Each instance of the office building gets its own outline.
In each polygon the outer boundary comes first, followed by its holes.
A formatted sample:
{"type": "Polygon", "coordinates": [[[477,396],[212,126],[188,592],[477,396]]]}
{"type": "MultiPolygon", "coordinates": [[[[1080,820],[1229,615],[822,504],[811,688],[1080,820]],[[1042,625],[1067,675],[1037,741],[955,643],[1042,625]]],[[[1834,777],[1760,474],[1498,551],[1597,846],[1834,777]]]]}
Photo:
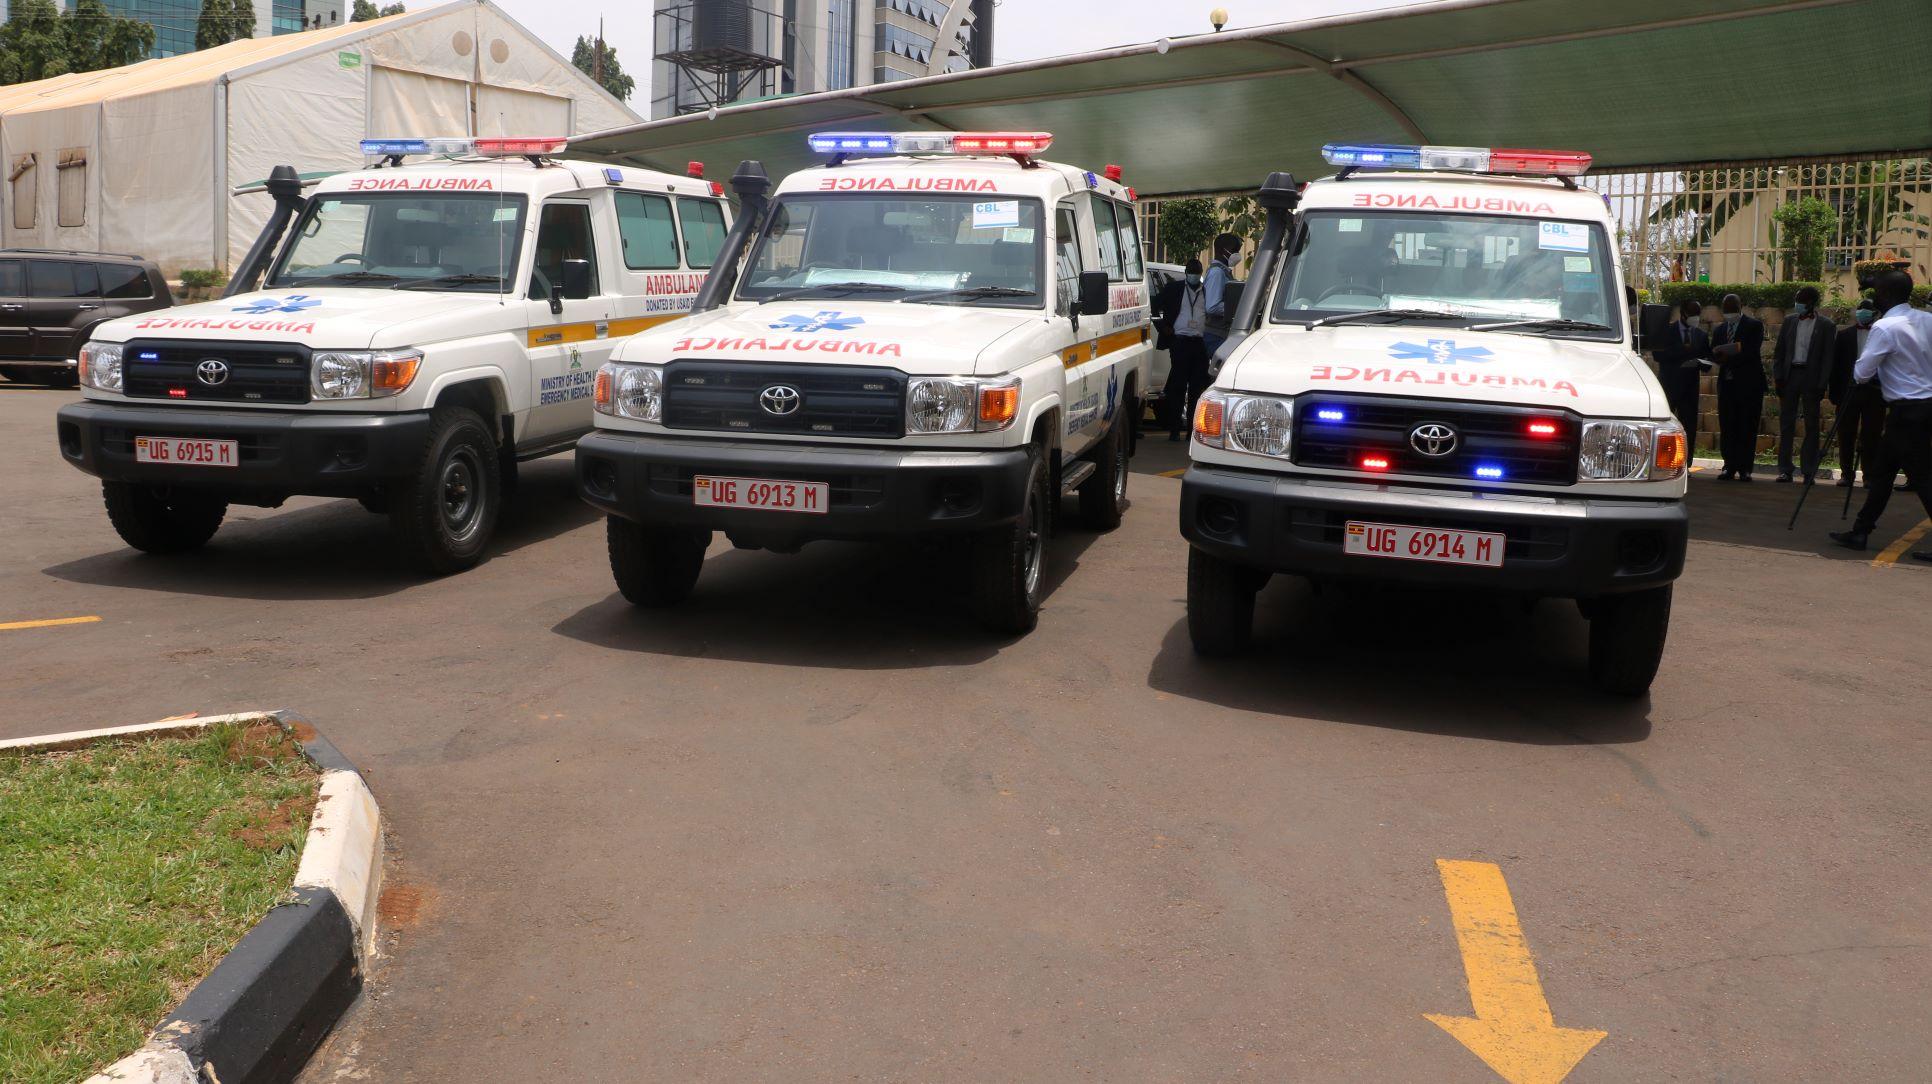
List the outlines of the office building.
{"type": "MultiPolygon", "coordinates": [[[[197,21],[201,5],[200,0],[102,0],[110,12],[150,23],[155,28],[155,45],[149,56],[156,58],[194,52],[197,21]]],[[[348,19],[347,0],[252,0],[256,20],[255,37],[266,37],[340,25],[348,19]]],[[[9,17],[9,0],[0,0],[0,23],[9,17]]],[[[63,8],[72,9],[72,0],[59,0],[63,8]]]]}

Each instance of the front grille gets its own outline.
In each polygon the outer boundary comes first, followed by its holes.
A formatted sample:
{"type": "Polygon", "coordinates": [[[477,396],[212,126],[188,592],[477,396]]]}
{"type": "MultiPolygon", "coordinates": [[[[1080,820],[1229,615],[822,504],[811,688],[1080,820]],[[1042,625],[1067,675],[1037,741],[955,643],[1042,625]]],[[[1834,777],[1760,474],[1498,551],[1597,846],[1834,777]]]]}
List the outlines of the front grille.
{"type": "MultiPolygon", "coordinates": [[[[875,507],[883,501],[885,493],[885,477],[878,474],[832,474],[787,469],[783,476],[788,480],[822,482],[828,485],[830,508],[859,509],[875,507]]],[[[744,468],[653,464],[647,470],[647,485],[654,494],[688,500],[693,496],[695,476],[720,477],[745,476],[744,468]]]]}
{"type": "Polygon", "coordinates": [[[1581,420],[1565,411],[1372,396],[1314,396],[1297,399],[1292,461],[1302,466],[1359,471],[1364,456],[1388,459],[1387,473],[1452,478],[1463,480],[1550,485],[1574,485],[1581,420]],[[1411,435],[1419,426],[1438,424],[1456,431],[1455,449],[1444,456],[1426,456],[1411,443],[1411,435]],[[1554,423],[1557,432],[1550,435],[1532,434],[1531,423],[1554,423]],[[1339,420],[1323,420],[1322,411],[1340,412],[1339,420]],[[1478,468],[1501,474],[1478,474],[1478,468]]]}
{"type": "Polygon", "coordinates": [[[301,404],[310,402],[310,349],[297,344],[212,341],[136,340],[124,345],[124,393],[131,397],[196,401],[301,404]],[[228,369],[226,378],[215,385],[198,378],[197,368],[210,359],[223,362],[228,369]]]}
{"type": "Polygon", "coordinates": [[[894,369],[867,367],[676,361],[665,368],[663,423],[672,429],[886,438],[903,437],[906,375],[894,369]],[[778,385],[799,393],[799,407],[789,414],[775,414],[760,406],[761,394],[778,385]]]}
{"type": "Polygon", "coordinates": [[[1386,522],[1424,528],[1502,533],[1505,537],[1504,557],[1506,561],[1555,561],[1565,557],[1570,539],[1570,529],[1565,525],[1504,523],[1476,523],[1464,518],[1412,514],[1406,510],[1399,515],[1368,512],[1356,514],[1290,507],[1286,512],[1286,529],[1291,536],[1301,541],[1326,545],[1339,549],[1343,546],[1346,524],[1350,521],[1386,522]]]}

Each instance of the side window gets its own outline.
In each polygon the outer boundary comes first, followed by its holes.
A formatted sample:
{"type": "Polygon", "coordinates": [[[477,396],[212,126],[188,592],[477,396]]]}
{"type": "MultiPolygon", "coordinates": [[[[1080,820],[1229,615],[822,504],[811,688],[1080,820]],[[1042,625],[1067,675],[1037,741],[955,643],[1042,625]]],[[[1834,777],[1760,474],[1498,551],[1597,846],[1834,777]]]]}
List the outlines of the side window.
{"type": "Polygon", "coordinates": [[[552,283],[562,283],[563,262],[570,259],[588,260],[591,268],[591,296],[598,294],[596,257],[590,207],[584,203],[550,203],[542,207],[529,296],[540,299],[549,297],[552,283]]]}
{"type": "Polygon", "coordinates": [[[619,190],[614,196],[625,265],[632,270],[659,270],[676,269],[679,265],[677,235],[673,222],[670,200],[666,197],[619,190]]]}
{"type": "Polygon", "coordinates": [[[1090,193],[1089,197],[1096,233],[1099,265],[1098,269],[1104,269],[1111,281],[1120,281],[1123,275],[1112,201],[1096,193],[1090,193]]]}
{"type": "Polygon", "coordinates": [[[16,229],[31,229],[35,226],[37,201],[36,154],[28,153],[14,156],[10,164],[8,176],[10,198],[12,202],[12,226],[16,229]]]}
{"type": "Polygon", "coordinates": [[[691,197],[679,197],[678,210],[683,232],[684,255],[687,266],[694,269],[711,268],[723,247],[727,233],[722,205],[718,201],[691,197]]]}
{"type": "Polygon", "coordinates": [[[1135,210],[1131,205],[1121,204],[1115,207],[1126,278],[1131,281],[1140,281],[1144,276],[1141,247],[1138,235],[1135,210]]]}
{"type": "Polygon", "coordinates": [[[57,224],[62,227],[78,227],[86,225],[87,168],[88,164],[86,148],[68,148],[59,151],[57,162],[57,224]]]}
{"type": "Polygon", "coordinates": [[[29,296],[36,298],[55,299],[96,297],[100,294],[93,264],[51,260],[37,260],[28,262],[29,296]]]}
{"type": "Polygon", "coordinates": [[[110,299],[143,299],[151,297],[152,293],[145,270],[138,266],[105,264],[98,267],[102,297],[110,299]]]}
{"type": "Polygon", "coordinates": [[[0,297],[26,297],[26,290],[24,268],[20,260],[0,260],[0,297]]]}
{"type": "Polygon", "coordinates": [[[1078,296],[1078,278],[1084,266],[1077,230],[1077,216],[1072,204],[1063,204],[1056,209],[1054,265],[1056,281],[1056,312],[1067,314],[1078,296]]]}

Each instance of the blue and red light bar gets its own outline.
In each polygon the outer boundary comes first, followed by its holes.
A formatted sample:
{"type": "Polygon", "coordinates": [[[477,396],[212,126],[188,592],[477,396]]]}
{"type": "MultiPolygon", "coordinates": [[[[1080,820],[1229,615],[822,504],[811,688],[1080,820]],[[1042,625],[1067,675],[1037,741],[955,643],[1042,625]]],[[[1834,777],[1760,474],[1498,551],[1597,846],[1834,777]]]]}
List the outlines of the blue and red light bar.
{"type": "Polygon", "coordinates": [[[1330,165],[1364,169],[1412,170],[1543,176],[1580,176],[1590,168],[1592,157],[1586,153],[1567,151],[1380,144],[1328,144],[1323,147],[1323,157],[1330,165]]]}
{"type": "Polygon", "coordinates": [[[376,138],[360,140],[361,153],[370,156],[435,155],[452,155],[496,157],[558,154],[567,148],[567,137],[432,137],[428,138],[376,138]]]}
{"type": "Polygon", "coordinates": [[[822,154],[865,155],[948,154],[973,155],[1031,155],[1044,152],[1052,143],[1053,134],[1044,132],[882,132],[849,131],[815,133],[808,136],[808,144],[814,152],[822,154]]]}

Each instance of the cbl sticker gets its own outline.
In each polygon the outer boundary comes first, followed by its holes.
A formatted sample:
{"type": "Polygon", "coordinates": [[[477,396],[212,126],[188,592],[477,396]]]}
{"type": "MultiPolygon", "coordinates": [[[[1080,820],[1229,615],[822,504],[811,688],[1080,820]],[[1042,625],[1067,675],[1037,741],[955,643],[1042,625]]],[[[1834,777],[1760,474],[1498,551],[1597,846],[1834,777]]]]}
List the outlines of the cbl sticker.
{"type": "Polygon", "coordinates": [[[1588,252],[1590,248],[1590,230],[1587,224],[1543,221],[1539,225],[1539,248],[1544,250],[1582,252],[1588,252]]]}
{"type": "Polygon", "coordinates": [[[1015,201],[977,202],[973,207],[973,229],[1007,228],[1019,226],[1019,203],[1015,201]]]}

